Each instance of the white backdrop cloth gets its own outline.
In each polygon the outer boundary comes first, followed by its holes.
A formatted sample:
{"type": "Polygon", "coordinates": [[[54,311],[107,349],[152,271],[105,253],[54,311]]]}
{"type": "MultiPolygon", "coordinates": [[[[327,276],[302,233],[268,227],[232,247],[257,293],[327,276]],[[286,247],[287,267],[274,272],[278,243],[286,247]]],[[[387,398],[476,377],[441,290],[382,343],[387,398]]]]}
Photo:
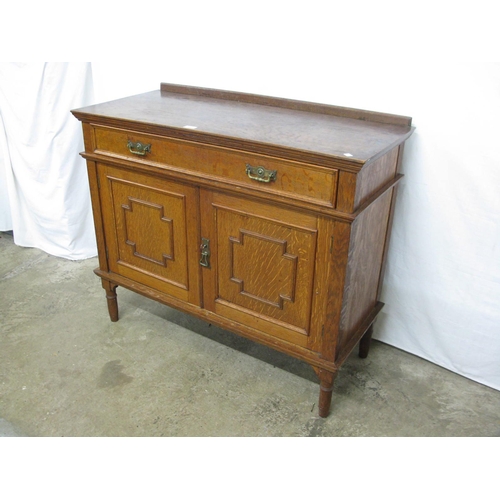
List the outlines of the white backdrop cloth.
{"type": "Polygon", "coordinates": [[[78,154],[84,149],[80,123],[71,115],[70,110],[90,104],[93,91],[91,65],[87,63],[1,63],[0,68],[0,230],[13,230],[15,243],[21,246],[38,248],[52,255],[74,260],[88,258],[96,255],[96,247],[85,162],[78,154]]]}
{"type": "MultiPolygon", "coordinates": [[[[406,145],[403,166],[404,177],[398,194],[382,298],[386,305],[375,325],[375,338],[420,356],[461,375],[500,390],[500,147],[498,117],[500,110],[500,64],[455,64],[414,67],[408,73],[405,96],[416,130],[406,145]]],[[[415,384],[420,379],[415,372],[415,384]]],[[[471,407],[471,412],[481,410],[471,407]]]]}

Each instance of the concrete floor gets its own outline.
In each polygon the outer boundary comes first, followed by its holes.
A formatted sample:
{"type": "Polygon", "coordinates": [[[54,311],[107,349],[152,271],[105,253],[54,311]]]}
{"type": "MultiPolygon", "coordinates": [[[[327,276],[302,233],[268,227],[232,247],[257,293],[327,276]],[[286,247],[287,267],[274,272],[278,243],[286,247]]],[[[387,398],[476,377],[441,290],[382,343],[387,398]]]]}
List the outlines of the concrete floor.
{"type": "Polygon", "coordinates": [[[0,435],[7,436],[500,436],[500,392],[476,383],[393,347],[374,341],[368,359],[360,360],[354,351],[336,378],[331,415],[326,420],[317,417],[318,382],[312,369],[307,365],[118,287],[120,321],[111,324],[108,316],[104,291],[93,271],[98,259],[74,262],[50,256],[39,250],[16,247],[10,234],[0,233],[0,435]]]}

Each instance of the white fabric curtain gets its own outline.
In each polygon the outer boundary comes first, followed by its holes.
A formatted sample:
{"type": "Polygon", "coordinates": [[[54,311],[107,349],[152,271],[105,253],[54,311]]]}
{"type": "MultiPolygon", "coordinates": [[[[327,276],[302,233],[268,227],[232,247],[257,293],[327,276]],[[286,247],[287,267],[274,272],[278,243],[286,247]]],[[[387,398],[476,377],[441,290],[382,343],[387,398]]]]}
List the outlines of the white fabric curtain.
{"type": "Polygon", "coordinates": [[[70,110],[90,104],[93,94],[91,63],[4,63],[0,64],[0,231],[13,230],[15,243],[20,246],[39,248],[52,255],[74,260],[88,258],[96,255],[96,247],[85,162],[78,154],[84,149],[80,123],[71,115],[70,110]]]}
{"type": "Polygon", "coordinates": [[[408,142],[402,167],[404,175],[398,195],[382,298],[386,305],[376,323],[375,337],[387,343],[420,356],[461,375],[500,390],[500,144],[497,118],[500,111],[500,64],[441,64],[433,66],[422,65],[408,68],[404,97],[417,130],[408,142]]]}

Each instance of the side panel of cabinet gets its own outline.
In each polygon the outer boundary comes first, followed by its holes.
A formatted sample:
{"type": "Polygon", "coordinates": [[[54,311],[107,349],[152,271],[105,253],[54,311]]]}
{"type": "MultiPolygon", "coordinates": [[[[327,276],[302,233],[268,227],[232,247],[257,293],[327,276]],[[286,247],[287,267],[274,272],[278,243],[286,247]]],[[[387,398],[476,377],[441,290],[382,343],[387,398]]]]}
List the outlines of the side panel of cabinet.
{"type": "Polygon", "coordinates": [[[339,346],[338,355],[349,345],[352,336],[377,304],[379,287],[382,279],[381,273],[385,246],[389,223],[391,203],[394,192],[394,188],[386,192],[366,209],[354,222],[351,229],[348,263],[346,271],[345,291],[340,324],[339,346]]]}
{"type": "Polygon", "coordinates": [[[105,235],[110,271],[116,273],[152,288],[196,305],[201,305],[200,271],[198,262],[199,222],[198,188],[102,164],[98,164],[98,173],[105,235]]]}
{"type": "Polygon", "coordinates": [[[320,328],[318,322],[310,320],[315,310],[321,315],[321,307],[316,299],[315,284],[316,257],[318,245],[318,217],[281,207],[215,192],[202,190],[202,236],[210,240],[211,254],[210,267],[203,270],[204,296],[204,307],[222,316],[254,328],[276,337],[304,347],[310,347],[320,328]]]}

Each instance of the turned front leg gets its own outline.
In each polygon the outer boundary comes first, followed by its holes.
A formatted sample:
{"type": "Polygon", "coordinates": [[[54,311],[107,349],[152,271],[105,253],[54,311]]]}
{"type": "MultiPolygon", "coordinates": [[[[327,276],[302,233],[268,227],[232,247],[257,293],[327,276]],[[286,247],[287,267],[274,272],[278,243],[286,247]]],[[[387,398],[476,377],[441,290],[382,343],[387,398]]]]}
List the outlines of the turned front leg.
{"type": "Polygon", "coordinates": [[[333,389],[334,381],[336,376],[336,372],[331,372],[318,368],[314,368],[315,371],[319,378],[320,383],[319,406],[318,412],[320,417],[324,418],[328,416],[330,411],[333,389]]]}
{"type": "Polygon", "coordinates": [[[373,324],[372,324],[365,333],[361,339],[359,345],[359,357],[365,359],[368,355],[370,347],[373,331],[373,324]]]}
{"type": "Polygon", "coordinates": [[[117,285],[106,280],[102,279],[102,285],[106,292],[106,296],[108,308],[109,315],[112,322],[118,321],[118,307],[116,291],[117,285]]]}

